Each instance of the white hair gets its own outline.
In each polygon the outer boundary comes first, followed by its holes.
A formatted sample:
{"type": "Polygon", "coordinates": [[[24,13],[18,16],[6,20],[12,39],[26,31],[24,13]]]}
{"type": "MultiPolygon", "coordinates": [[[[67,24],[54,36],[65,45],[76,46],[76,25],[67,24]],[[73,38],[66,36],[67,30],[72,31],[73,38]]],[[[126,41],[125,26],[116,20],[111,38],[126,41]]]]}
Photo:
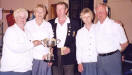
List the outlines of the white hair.
{"type": "Polygon", "coordinates": [[[26,9],[22,8],[19,8],[15,10],[13,14],[14,15],[14,19],[15,18],[21,14],[19,13],[24,13],[26,18],[28,17],[28,13],[26,9]]]}

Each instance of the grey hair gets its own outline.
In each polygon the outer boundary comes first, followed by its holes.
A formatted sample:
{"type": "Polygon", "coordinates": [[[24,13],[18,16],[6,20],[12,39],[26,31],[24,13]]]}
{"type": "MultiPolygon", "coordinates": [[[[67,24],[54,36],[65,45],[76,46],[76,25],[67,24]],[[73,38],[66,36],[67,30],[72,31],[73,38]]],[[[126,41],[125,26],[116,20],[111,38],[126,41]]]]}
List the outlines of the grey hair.
{"type": "Polygon", "coordinates": [[[96,14],[96,8],[98,8],[100,6],[104,6],[106,9],[107,14],[108,12],[108,6],[104,3],[99,3],[96,7],[94,11],[96,14]]]}

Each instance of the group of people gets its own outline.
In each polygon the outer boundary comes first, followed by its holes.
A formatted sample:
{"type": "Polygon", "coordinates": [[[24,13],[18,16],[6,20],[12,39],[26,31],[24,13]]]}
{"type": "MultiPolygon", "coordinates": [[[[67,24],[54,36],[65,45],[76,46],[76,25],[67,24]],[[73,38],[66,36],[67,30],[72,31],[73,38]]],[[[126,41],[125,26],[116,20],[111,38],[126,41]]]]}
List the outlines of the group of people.
{"type": "Polygon", "coordinates": [[[68,7],[67,3],[63,2],[59,2],[56,4],[56,8],[57,18],[51,20],[50,19],[48,23],[44,18],[46,14],[46,7],[42,5],[36,5],[38,6],[34,9],[34,13],[35,17],[34,19],[27,22],[26,23],[27,16],[28,18],[28,13],[25,9],[21,8],[18,9],[14,11],[15,24],[7,29],[4,36],[3,42],[2,58],[1,60],[0,75],[74,75],[76,69],[75,68],[76,64],[78,64],[77,68],[80,73],[81,71],[81,75],[122,75],[121,66],[121,52],[127,47],[128,43],[124,30],[121,25],[112,20],[107,16],[108,14],[108,8],[107,6],[103,4],[99,4],[95,9],[95,16],[97,16],[98,20],[99,21],[95,24],[93,23],[94,15],[92,11],[88,8],[85,8],[81,11],[80,16],[81,20],[84,22],[84,26],[81,29],[81,26],[77,20],[71,19],[67,16],[68,8],[68,7]],[[46,38],[54,38],[58,40],[59,39],[60,40],[54,48],[53,46],[54,61],[52,62],[48,62],[44,61],[46,58],[50,50],[46,45],[45,47],[42,41],[42,40],[46,38]]]}
{"type": "Polygon", "coordinates": [[[98,18],[98,22],[95,24],[92,23],[93,18],[93,14],[91,10],[87,8],[83,9],[80,15],[80,17],[83,21],[84,23],[84,27],[83,27],[79,30],[78,30],[76,38],[76,52],[78,67],[78,71],[81,72],[82,75],[122,75],[121,58],[121,52],[123,52],[127,46],[128,44],[128,42],[123,28],[122,25],[119,24],[112,20],[108,17],[108,7],[104,4],[99,4],[95,9],[95,16],[98,18]]]}

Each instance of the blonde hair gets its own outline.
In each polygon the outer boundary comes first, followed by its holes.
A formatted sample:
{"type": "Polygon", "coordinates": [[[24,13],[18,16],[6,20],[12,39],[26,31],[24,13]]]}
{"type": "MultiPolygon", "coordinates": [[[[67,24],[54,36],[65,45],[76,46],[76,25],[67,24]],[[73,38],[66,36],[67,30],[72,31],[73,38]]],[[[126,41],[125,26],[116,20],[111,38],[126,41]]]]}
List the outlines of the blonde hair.
{"type": "Polygon", "coordinates": [[[91,17],[92,21],[94,16],[92,11],[88,8],[84,8],[81,12],[80,15],[81,20],[82,18],[82,16],[88,13],[92,16],[91,17]]]}
{"type": "Polygon", "coordinates": [[[14,19],[15,18],[21,14],[19,13],[24,13],[26,18],[28,18],[28,13],[26,9],[22,8],[19,8],[15,10],[13,14],[14,15],[14,19]]]}
{"type": "Polygon", "coordinates": [[[41,9],[45,10],[46,14],[47,13],[47,9],[45,5],[39,4],[33,9],[34,13],[38,8],[43,8],[41,9]]]}

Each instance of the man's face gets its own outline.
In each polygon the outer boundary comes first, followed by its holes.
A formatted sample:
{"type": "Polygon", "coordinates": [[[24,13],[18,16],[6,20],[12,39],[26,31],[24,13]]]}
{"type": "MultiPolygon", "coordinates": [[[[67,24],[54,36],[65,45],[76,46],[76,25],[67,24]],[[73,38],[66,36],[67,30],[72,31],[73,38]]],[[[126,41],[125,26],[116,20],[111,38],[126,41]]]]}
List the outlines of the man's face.
{"type": "Polygon", "coordinates": [[[66,5],[57,5],[56,9],[57,17],[62,17],[66,15],[68,9],[64,6],[66,5]]]}
{"type": "Polygon", "coordinates": [[[22,11],[20,14],[19,12],[19,14],[16,18],[15,16],[15,21],[17,25],[25,25],[27,17],[26,16],[22,11]]]}
{"type": "Polygon", "coordinates": [[[106,7],[102,5],[101,5],[97,7],[96,10],[96,15],[99,21],[104,21],[107,16],[107,14],[106,7]]]}
{"type": "Polygon", "coordinates": [[[44,9],[39,7],[39,8],[36,9],[34,13],[36,18],[36,19],[43,20],[44,16],[45,16],[46,12],[44,9]]]}

